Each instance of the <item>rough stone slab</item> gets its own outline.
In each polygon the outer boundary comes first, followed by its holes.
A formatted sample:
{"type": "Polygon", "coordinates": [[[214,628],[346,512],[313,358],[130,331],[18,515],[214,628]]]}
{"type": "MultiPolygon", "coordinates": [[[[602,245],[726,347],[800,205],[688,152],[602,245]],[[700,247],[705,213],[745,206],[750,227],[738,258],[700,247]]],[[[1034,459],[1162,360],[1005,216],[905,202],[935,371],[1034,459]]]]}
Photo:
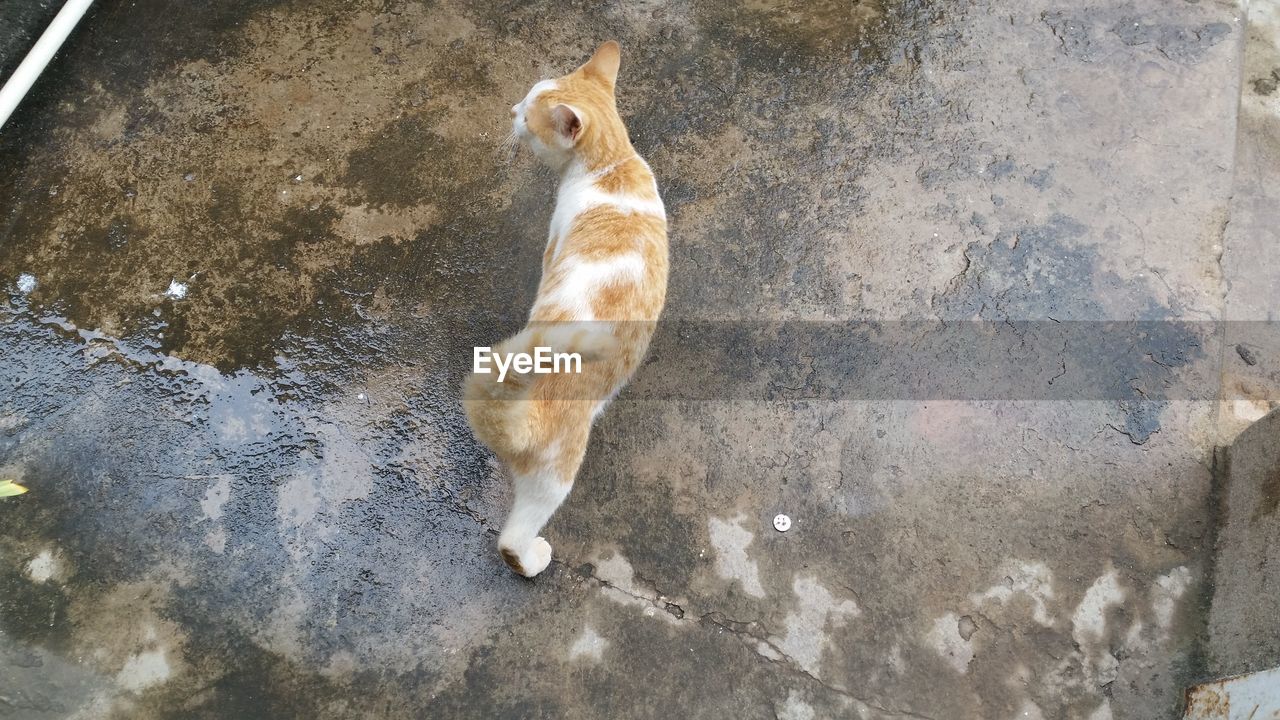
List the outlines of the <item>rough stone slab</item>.
{"type": "Polygon", "coordinates": [[[1226,441],[1271,409],[1280,406],[1280,338],[1274,330],[1280,323],[1280,240],[1280,3],[1267,0],[1248,3],[1248,32],[1244,50],[1235,171],[1229,220],[1224,229],[1222,267],[1227,283],[1223,318],[1227,321],[1224,336],[1222,430],[1226,441]]]}
{"type": "Polygon", "coordinates": [[[1227,477],[1215,558],[1213,598],[1209,621],[1209,671],[1219,676],[1256,671],[1280,665],[1280,562],[1280,412],[1273,412],[1240,434],[1227,451],[1227,477]]]}

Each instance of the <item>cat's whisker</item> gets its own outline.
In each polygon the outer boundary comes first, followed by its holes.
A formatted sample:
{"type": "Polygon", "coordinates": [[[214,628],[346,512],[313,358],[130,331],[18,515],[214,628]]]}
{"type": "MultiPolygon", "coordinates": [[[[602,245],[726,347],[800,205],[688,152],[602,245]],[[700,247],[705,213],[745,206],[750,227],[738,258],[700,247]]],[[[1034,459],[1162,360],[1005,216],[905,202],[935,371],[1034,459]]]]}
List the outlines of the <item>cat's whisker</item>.
{"type": "Polygon", "coordinates": [[[509,165],[515,158],[519,148],[519,141],[514,129],[498,145],[498,152],[501,160],[509,165]]]}

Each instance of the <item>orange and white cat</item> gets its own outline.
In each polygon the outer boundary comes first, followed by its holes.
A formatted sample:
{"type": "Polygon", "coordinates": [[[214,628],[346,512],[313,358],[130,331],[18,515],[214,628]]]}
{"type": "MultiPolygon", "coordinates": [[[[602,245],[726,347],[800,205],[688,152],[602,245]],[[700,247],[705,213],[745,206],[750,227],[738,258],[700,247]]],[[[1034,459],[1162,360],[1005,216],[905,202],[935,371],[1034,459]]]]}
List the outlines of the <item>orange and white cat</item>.
{"type": "Polygon", "coordinates": [[[612,40],[601,45],[589,61],[567,76],[536,83],[521,102],[511,109],[514,136],[561,176],[542,267],[542,277],[526,328],[493,349],[494,353],[533,353],[537,346],[581,356],[580,373],[510,373],[500,382],[496,374],[471,374],[464,383],[463,404],[475,436],[494,452],[513,481],[513,504],[498,541],[501,557],[516,573],[533,578],[550,564],[552,549],[539,533],[568,494],[585,454],[592,423],[641,363],[664,303],[668,271],[667,220],[650,166],[635,152],[617,110],[614,91],[620,60],[620,46],[612,40]]]}

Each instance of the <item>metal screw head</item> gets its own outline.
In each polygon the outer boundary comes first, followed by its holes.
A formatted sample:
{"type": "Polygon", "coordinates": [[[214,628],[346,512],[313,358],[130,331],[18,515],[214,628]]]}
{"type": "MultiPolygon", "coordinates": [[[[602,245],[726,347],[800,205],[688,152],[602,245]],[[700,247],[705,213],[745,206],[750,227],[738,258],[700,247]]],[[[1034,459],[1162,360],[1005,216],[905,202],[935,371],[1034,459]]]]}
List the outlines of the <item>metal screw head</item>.
{"type": "Polygon", "coordinates": [[[780,532],[786,532],[791,526],[791,519],[785,514],[777,514],[773,520],[773,524],[776,530],[780,532]]]}

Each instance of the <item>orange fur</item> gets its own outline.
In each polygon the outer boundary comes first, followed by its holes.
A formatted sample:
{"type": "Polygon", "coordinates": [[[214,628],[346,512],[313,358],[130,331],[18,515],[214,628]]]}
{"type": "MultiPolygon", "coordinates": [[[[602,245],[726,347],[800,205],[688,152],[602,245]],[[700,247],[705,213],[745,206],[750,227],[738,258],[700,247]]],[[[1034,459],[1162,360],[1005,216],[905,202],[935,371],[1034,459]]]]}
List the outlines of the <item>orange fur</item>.
{"type": "Polygon", "coordinates": [[[560,196],[543,260],[543,275],[526,329],[497,345],[497,352],[529,351],[540,344],[559,352],[578,352],[583,358],[581,374],[509,374],[501,384],[493,374],[471,374],[464,383],[463,404],[475,435],[496,454],[513,479],[516,498],[499,542],[501,556],[518,573],[533,577],[550,561],[550,546],[536,535],[568,492],[584,456],[592,422],[642,361],[665,300],[668,265],[666,219],[652,171],[632,146],[616,107],[614,89],[621,51],[615,41],[602,44],[589,61],[568,75],[538,84],[512,112],[516,135],[543,160],[561,172],[560,196]]]}

